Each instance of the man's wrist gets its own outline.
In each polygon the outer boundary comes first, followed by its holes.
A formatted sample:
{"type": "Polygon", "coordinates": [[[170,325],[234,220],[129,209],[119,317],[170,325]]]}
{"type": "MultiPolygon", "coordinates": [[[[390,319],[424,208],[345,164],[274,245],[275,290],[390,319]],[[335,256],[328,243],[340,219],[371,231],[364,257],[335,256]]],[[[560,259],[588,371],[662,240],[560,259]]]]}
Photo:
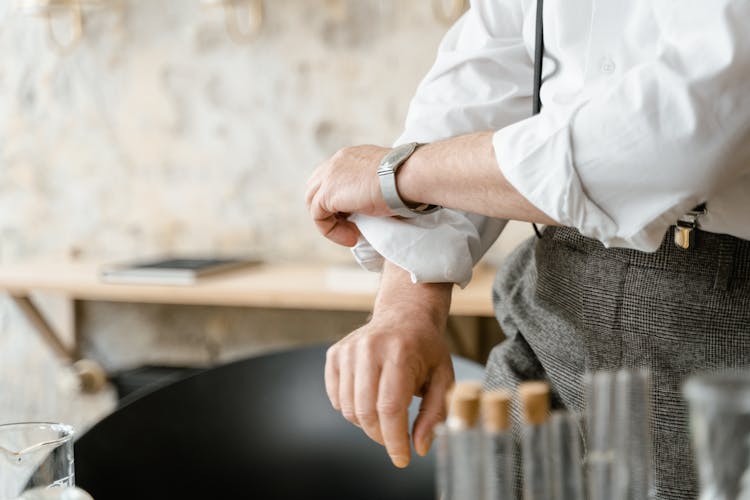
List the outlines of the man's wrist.
{"type": "Polygon", "coordinates": [[[408,218],[431,213],[439,209],[439,206],[416,202],[408,202],[404,200],[399,192],[397,179],[402,167],[419,147],[424,144],[412,142],[395,147],[382,158],[378,167],[377,172],[382,199],[393,214],[401,217],[408,218]]]}
{"type": "Polygon", "coordinates": [[[440,147],[440,143],[426,143],[421,145],[404,163],[398,173],[397,180],[400,194],[403,200],[408,205],[420,203],[414,200],[427,199],[427,195],[432,189],[431,184],[435,181],[429,176],[424,176],[424,170],[429,169],[429,165],[434,155],[435,149],[440,147]]]}
{"type": "Polygon", "coordinates": [[[435,328],[442,328],[446,323],[450,307],[453,283],[413,283],[408,272],[389,262],[385,262],[381,284],[375,303],[373,316],[382,317],[394,316],[400,318],[413,318],[418,321],[431,323],[435,328]]]}

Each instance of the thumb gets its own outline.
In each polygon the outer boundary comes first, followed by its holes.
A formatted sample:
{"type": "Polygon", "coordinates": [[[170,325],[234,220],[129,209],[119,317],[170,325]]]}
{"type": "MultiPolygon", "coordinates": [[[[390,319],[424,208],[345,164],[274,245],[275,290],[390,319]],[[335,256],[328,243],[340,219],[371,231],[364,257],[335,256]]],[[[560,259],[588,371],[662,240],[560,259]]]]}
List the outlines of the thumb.
{"type": "Polygon", "coordinates": [[[359,238],[360,234],[357,226],[353,223],[347,220],[346,216],[342,214],[323,214],[314,219],[320,233],[330,240],[338,244],[349,247],[355,246],[359,238]]]}
{"type": "Polygon", "coordinates": [[[421,456],[425,456],[429,451],[434,435],[434,429],[436,425],[445,420],[446,416],[445,399],[446,394],[454,379],[452,367],[450,364],[439,367],[434,373],[426,390],[420,406],[419,412],[413,427],[413,441],[416,452],[421,456]]]}

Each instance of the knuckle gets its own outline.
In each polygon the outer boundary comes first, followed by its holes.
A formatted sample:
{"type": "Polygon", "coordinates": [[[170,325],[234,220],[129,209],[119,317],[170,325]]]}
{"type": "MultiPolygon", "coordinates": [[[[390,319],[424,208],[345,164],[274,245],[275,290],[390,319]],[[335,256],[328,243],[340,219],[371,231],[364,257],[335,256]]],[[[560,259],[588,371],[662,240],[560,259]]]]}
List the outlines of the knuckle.
{"type": "Polygon", "coordinates": [[[370,424],[377,422],[378,418],[377,413],[372,410],[359,410],[359,409],[355,411],[355,416],[361,423],[370,424]]]}
{"type": "Polygon", "coordinates": [[[353,357],[352,348],[348,346],[342,346],[337,353],[337,357],[340,364],[346,364],[351,361],[353,357]]]}
{"type": "Polygon", "coordinates": [[[339,405],[338,404],[338,396],[337,391],[333,389],[335,388],[330,387],[326,387],[326,394],[329,400],[334,407],[339,405]]]}
{"type": "Polygon", "coordinates": [[[338,360],[338,356],[339,348],[335,345],[327,349],[326,354],[326,363],[331,365],[335,365],[336,364],[338,360]]]}
{"type": "Polygon", "coordinates": [[[418,412],[418,417],[424,422],[428,424],[434,424],[441,421],[445,420],[444,410],[441,408],[430,409],[420,408],[418,412]]]}
{"type": "Polygon", "coordinates": [[[413,362],[416,357],[415,349],[413,347],[413,342],[405,340],[395,345],[392,352],[392,358],[395,363],[399,366],[403,366],[408,365],[413,362]]]}
{"type": "Polygon", "coordinates": [[[378,402],[377,407],[377,412],[379,416],[386,418],[394,417],[400,415],[405,409],[404,405],[400,402],[393,400],[387,399],[378,402]]]}
{"type": "Polygon", "coordinates": [[[341,413],[345,419],[351,422],[356,423],[357,423],[357,419],[356,414],[354,410],[351,406],[347,405],[342,405],[341,409],[341,413]]]}
{"type": "Polygon", "coordinates": [[[359,342],[357,347],[359,351],[363,353],[368,355],[374,353],[377,349],[379,343],[375,337],[371,335],[368,335],[361,338],[359,342]]]}
{"type": "Polygon", "coordinates": [[[336,163],[341,161],[348,155],[350,148],[348,147],[344,147],[346,148],[342,148],[335,152],[331,159],[332,163],[336,163]]]}

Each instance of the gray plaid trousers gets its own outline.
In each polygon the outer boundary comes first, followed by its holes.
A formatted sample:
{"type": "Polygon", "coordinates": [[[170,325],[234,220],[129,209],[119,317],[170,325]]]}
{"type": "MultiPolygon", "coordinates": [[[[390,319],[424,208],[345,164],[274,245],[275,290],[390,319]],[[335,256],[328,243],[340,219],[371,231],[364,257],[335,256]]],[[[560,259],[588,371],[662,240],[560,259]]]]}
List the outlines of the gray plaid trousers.
{"type": "Polygon", "coordinates": [[[623,249],[607,249],[599,242],[583,237],[574,229],[547,227],[542,238],[526,241],[509,257],[498,274],[493,292],[496,315],[507,339],[493,350],[487,364],[485,386],[489,388],[514,388],[521,380],[548,379],[553,391],[553,407],[584,412],[582,377],[586,371],[649,366],[653,375],[655,481],[658,499],[689,499],[697,497],[697,482],[689,436],[686,405],[680,392],[684,380],[694,372],[750,365],[750,241],[699,231],[695,248],[685,251],[673,245],[670,232],[655,254],[623,249]]]}

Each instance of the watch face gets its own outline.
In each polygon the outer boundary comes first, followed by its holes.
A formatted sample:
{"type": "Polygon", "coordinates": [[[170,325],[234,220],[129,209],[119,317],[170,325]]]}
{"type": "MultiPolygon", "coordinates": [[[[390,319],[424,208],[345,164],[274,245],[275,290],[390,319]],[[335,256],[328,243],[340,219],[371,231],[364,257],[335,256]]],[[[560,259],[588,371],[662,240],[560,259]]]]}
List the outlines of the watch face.
{"type": "Polygon", "coordinates": [[[407,144],[401,145],[395,148],[382,159],[381,166],[386,168],[393,169],[402,163],[412,154],[416,147],[416,143],[409,143],[407,144]]]}

